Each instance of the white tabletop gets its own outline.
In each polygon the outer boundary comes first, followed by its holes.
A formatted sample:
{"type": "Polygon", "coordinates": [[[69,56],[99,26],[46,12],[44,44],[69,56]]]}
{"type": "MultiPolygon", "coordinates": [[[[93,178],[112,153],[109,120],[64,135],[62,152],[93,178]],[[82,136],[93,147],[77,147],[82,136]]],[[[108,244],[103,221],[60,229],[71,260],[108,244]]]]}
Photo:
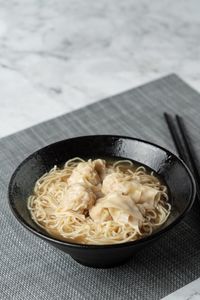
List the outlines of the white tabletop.
{"type": "MultiPolygon", "coordinates": [[[[75,0],[58,1],[22,0],[0,0],[0,137],[2,137],[40,122],[86,105],[103,98],[123,91],[170,73],[176,73],[200,92],[200,20],[199,16],[200,6],[200,0],[185,1],[181,0],[152,1],[142,0],[111,1],[75,0]]],[[[200,278],[164,299],[170,300],[179,299],[200,299],[200,278]]]]}

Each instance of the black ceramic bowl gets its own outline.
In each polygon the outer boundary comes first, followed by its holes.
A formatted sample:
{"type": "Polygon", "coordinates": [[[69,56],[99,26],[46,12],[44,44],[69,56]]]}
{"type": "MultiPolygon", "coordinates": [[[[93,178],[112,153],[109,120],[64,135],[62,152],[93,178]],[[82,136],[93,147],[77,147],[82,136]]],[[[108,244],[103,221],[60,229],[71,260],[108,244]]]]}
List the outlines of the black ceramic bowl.
{"type": "Polygon", "coordinates": [[[9,203],[13,213],[19,222],[33,233],[58,248],[64,251],[73,257],[78,262],[85,265],[95,267],[111,267],[122,263],[131,258],[135,252],[142,248],[151,242],[162,236],[170,229],[179,223],[192,206],[195,196],[195,185],[194,180],[187,166],[176,156],[160,146],[141,140],[129,137],[102,135],[92,136],[79,137],[61,141],[50,145],[37,151],[31,155],[20,164],[12,176],[9,186],[9,203]],[[156,232],[149,236],[136,241],[113,245],[87,245],[77,244],[61,241],[50,236],[33,222],[27,209],[27,197],[32,193],[33,187],[37,179],[55,165],[62,166],[64,162],[76,156],[86,158],[100,158],[105,157],[130,159],[136,161],[149,167],[160,175],[168,186],[170,193],[170,201],[172,205],[172,211],[166,223],[156,232]]]}

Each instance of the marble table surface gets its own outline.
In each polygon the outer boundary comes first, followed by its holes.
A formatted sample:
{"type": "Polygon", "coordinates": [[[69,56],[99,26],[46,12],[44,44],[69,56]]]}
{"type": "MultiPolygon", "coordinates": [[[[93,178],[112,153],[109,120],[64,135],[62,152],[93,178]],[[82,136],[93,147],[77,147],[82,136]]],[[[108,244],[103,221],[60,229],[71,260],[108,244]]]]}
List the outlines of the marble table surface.
{"type": "MultiPolygon", "coordinates": [[[[194,0],[156,0],[152,1],[144,0],[107,1],[79,0],[51,0],[47,1],[35,0],[0,0],[0,137],[2,137],[37,123],[81,107],[105,97],[118,93],[170,73],[176,73],[200,92],[200,0],[194,0]]],[[[183,299],[200,299],[200,279],[167,297],[166,300],[183,299]]]]}

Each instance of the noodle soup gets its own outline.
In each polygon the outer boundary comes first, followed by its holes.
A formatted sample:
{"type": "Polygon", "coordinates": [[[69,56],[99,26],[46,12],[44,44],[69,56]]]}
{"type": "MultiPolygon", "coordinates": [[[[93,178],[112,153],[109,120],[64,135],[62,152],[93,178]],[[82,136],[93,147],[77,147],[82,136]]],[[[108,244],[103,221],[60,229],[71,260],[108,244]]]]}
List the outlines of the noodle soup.
{"type": "Polygon", "coordinates": [[[65,163],[62,168],[55,167],[45,174],[36,182],[33,193],[28,199],[28,208],[32,217],[35,222],[52,236],[62,240],[85,244],[114,244],[127,242],[136,240],[149,235],[166,221],[170,213],[171,206],[168,201],[168,193],[167,186],[154,174],[145,167],[129,160],[114,161],[101,159],[94,159],[84,160],[80,158],[73,158],[65,163]]]}

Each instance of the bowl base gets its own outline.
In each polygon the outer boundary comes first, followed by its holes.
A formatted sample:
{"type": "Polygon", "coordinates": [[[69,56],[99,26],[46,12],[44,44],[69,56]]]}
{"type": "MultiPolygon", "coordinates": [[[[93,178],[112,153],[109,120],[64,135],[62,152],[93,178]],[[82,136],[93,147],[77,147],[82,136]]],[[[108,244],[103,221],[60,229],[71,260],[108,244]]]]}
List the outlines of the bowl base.
{"type": "Polygon", "coordinates": [[[111,262],[113,263],[108,262],[104,263],[105,262],[99,263],[100,262],[96,263],[86,262],[76,258],[70,255],[73,259],[74,260],[78,263],[85,266],[93,268],[100,268],[104,269],[117,267],[124,264],[129,261],[132,257],[127,258],[121,261],[115,262],[111,262]]]}

